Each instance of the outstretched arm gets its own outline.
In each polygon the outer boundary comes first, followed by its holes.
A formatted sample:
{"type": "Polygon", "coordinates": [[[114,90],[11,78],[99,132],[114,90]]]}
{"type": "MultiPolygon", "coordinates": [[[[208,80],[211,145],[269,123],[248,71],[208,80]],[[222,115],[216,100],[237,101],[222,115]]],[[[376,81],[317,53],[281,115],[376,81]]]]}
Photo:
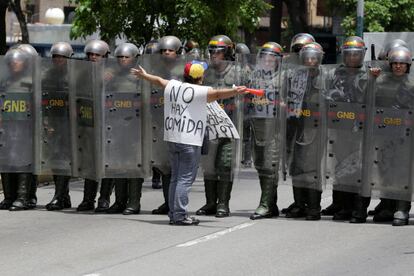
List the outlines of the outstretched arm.
{"type": "Polygon", "coordinates": [[[209,89],[208,91],[207,98],[207,102],[212,102],[216,100],[228,98],[232,97],[238,94],[245,93],[246,93],[246,87],[244,86],[235,86],[234,88],[220,89],[209,89]]]}
{"type": "Polygon", "coordinates": [[[133,68],[130,70],[131,74],[135,75],[137,78],[141,78],[148,81],[153,84],[161,87],[164,89],[167,85],[169,81],[158,76],[147,73],[141,66],[138,66],[138,69],[134,68],[133,68]]]}

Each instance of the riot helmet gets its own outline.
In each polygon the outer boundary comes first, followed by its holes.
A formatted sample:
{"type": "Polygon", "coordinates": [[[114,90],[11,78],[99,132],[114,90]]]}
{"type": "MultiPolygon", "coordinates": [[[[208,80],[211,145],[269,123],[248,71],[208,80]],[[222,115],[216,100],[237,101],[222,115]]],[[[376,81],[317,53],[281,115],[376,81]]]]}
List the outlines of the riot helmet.
{"type": "Polygon", "coordinates": [[[159,39],[159,47],[160,53],[165,55],[167,52],[167,55],[169,55],[168,53],[174,51],[176,56],[177,55],[180,54],[182,46],[182,44],[180,40],[175,36],[164,36],[159,39]]]}
{"type": "MultiPolygon", "coordinates": [[[[388,53],[388,61],[392,71],[395,73],[392,67],[394,63],[401,63],[406,64],[407,68],[407,69],[404,73],[409,73],[410,67],[412,63],[412,54],[411,52],[408,48],[401,46],[397,47],[395,47],[391,49],[388,53]]],[[[399,70],[401,69],[396,69],[399,70]]]]}
{"type": "Polygon", "coordinates": [[[119,65],[124,69],[129,68],[135,65],[135,59],[138,55],[139,54],[139,50],[136,45],[135,45],[131,43],[123,43],[119,45],[118,45],[114,52],[114,54],[117,59],[119,65]]]}
{"type": "Polygon", "coordinates": [[[139,53],[139,50],[137,46],[131,43],[123,43],[119,45],[118,45],[114,52],[114,56],[118,58],[122,57],[126,57],[133,58],[137,57],[139,53]]]}
{"type": "Polygon", "coordinates": [[[31,56],[28,52],[26,52],[20,48],[11,48],[6,52],[5,56],[5,60],[10,70],[13,74],[17,74],[25,71],[27,63],[31,56]]]}
{"type": "Polygon", "coordinates": [[[199,47],[199,43],[193,40],[189,40],[185,43],[184,48],[185,53],[189,58],[194,59],[200,59],[201,57],[201,52],[199,47]]]}
{"type": "Polygon", "coordinates": [[[58,42],[53,44],[50,50],[50,53],[52,57],[56,55],[64,57],[69,58],[73,55],[73,51],[72,47],[69,43],[65,42],[58,42]]]}
{"type": "Polygon", "coordinates": [[[259,55],[263,55],[267,54],[270,55],[281,56],[283,51],[283,49],[278,43],[274,42],[265,42],[267,43],[263,44],[259,51],[259,55]]]}
{"type": "Polygon", "coordinates": [[[313,42],[303,46],[299,53],[299,58],[302,65],[311,66],[315,67],[320,65],[324,54],[322,46],[318,43],[317,42],[313,42]]]}
{"type": "Polygon", "coordinates": [[[310,43],[315,42],[315,40],[313,36],[311,34],[307,33],[300,33],[298,34],[297,34],[292,38],[290,48],[290,52],[292,52],[299,53],[299,52],[303,46],[310,43]]]}
{"type": "Polygon", "coordinates": [[[208,51],[211,58],[213,54],[220,53],[224,53],[224,59],[227,60],[234,60],[234,45],[231,39],[225,35],[216,35],[210,39],[208,46],[208,51]]]}
{"type": "Polygon", "coordinates": [[[32,56],[38,56],[38,52],[36,50],[32,45],[28,44],[20,44],[15,47],[15,48],[19,49],[27,53],[32,56]]]}
{"type": "Polygon", "coordinates": [[[145,45],[144,54],[154,54],[159,53],[160,49],[159,50],[159,45],[158,40],[154,39],[152,40],[151,40],[145,45]]]}
{"type": "Polygon", "coordinates": [[[235,49],[235,53],[238,54],[249,55],[251,53],[250,50],[246,44],[242,43],[237,43],[235,49]]]}
{"type": "Polygon", "coordinates": [[[110,52],[109,47],[107,43],[101,40],[90,40],[86,45],[84,49],[84,51],[88,58],[88,60],[96,62],[97,60],[98,62],[100,58],[106,58],[110,52]]]}
{"type": "Polygon", "coordinates": [[[363,39],[357,36],[351,36],[347,38],[346,38],[342,46],[342,52],[343,64],[347,67],[358,68],[362,66],[365,54],[366,48],[363,39]]]}
{"type": "Polygon", "coordinates": [[[281,56],[282,56],[283,49],[278,43],[274,42],[266,42],[266,43],[262,45],[258,53],[257,59],[263,67],[271,69],[277,70],[281,56]]]}
{"type": "Polygon", "coordinates": [[[194,40],[189,40],[185,43],[184,48],[185,52],[188,53],[192,51],[194,49],[199,49],[200,47],[199,48],[199,43],[194,40]]]}
{"type": "Polygon", "coordinates": [[[395,39],[385,45],[383,49],[382,48],[380,52],[378,55],[378,59],[381,60],[387,60],[388,56],[388,53],[392,48],[402,46],[408,48],[408,44],[403,40],[399,39],[395,39]]]}

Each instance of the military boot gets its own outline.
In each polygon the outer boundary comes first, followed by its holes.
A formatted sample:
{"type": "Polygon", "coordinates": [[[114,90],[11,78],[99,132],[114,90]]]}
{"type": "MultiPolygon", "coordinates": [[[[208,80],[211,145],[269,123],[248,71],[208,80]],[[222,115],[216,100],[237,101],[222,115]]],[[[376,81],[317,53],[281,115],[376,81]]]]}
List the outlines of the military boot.
{"type": "Polygon", "coordinates": [[[286,214],[286,218],[301,218],[306,216],[306,189],[304,188],[293,186],[293,194],[295,202],[290,206],[288,207],[292,207],[288,210],[286,214]]]}
{"type": "Polygon", "coordinates": [[[332,219],[335,220],[347,220],[351,219],[352,215],[352,213],[353,205],[355,201],[355,197],[357,194],[349,192],[339,192],[341,193],[342,205],[342,209],[335,213],[332,219]]]}
{"type": "Polygon", "coordinates": [[[260,177],[261,195],[260,202],[254,213],[249,217],[253,220],[266,218],[270,218],[274,216],[278,216],[278,211],[275,213],[277,209],[276,201],[277,187],[277,182],[275,179],[260,177]]]}
{"type": "Polygon", "coordinates": [[[139,214],[140,212],[140,201],[142,193],[142,185],[144,181],[144,179],[140,178],[136,179],[129,179],[128,182],[128,203],[125,210],[123,212],[124,215],[139,214]]]}
{"type": "Polygon", "coordinates": [[[98,213],[101,212],[105,212],[109,209],[110,205],[110,197],[112,193],[112,191],[114,187],[114,179],[111,178],[101,179],[100,197],[98,198],[98,202],[97,207],[94,211],[98,213]]]}
{"type": "Polygon", "coordinates": [[[153,169],[152,184],[152,188],[155,189],[160,189],[162,188],[161,181],[161,173],[157,170],[154,168],[153,169]]]}
{"type": "Polygon", "coordinates": [[[281,213],[283,214],[287,214],[291,210],[296,207],[296,205],[294,201],[293,203],[292,203],[286,208],[281,209],[281,213]]]}
{"type": "Polygon", "coordinates": [[[230,215],[229,203],[230,197],[231,199],[231,194],[233,182],[231,181],[218,181],[217,186],[217,190],[218,202],[217,206],[216,217],[221,218],[226,217],[230,215]]]}
{"type": "Polygon", "coordinates": [[[196,211],[196,215],[211,215],[216,214],[217,210],[217,181],[215,180],[206,180],[205,178],[204,183],[206,200],[206,204],[196,211]]]}
{"type": "Polygon", "coordinates": [[[53,178],[54,178],[55,186],[55,192],[54,196],[51,201],[51,202],[46,205],[46,209],[49,211],[61,210],[67,208],[71,208],[71,203],[69,193],[69,183],[70,177],[68,176],[60,176],[54,175],[53,178]]]}
{"type": "Polygon", "coordinates": [[[162,186],[163,194],[165,202],[156,209],[152,210],[152,214],[162,215],[167,214],[168,214],[169,210],[168,200],[169,190],[171,175],[169,174],[166,175],[162,174],[162,186]]]}
{"type": "Polygon", "coordinates": [[[107,211],[106,209],[106,213],[111,214],[122,213],[126,208],[127,203],[128,199],[128,179],[115,179],[115,202],[107,211]]]}
{"type": "Polygon", "coordinates": [[[373,216],[373,221],[376,222],[388,222],[393,221],[394,217],[394,214],[396,210],[396,200],[388,199],[382,199],[383,204],[383,208],[373,216]]]}
{"type": "Polygon", "coordinates": [[[16,211],[25,210],[29,209],[28,202],[29,195],[32,183],[32,175],[29,173],[18,173],[17,176],[17,197],[16,199],[13,203],[9,210],[12,211],[16,211]]]}
{"type": "Polygon", "coordinates": [[[395,226],[401,226],[408,225],[409,221],[409,214],[411,207],[411,202],[407,201],[404,201],[398,200],[396,206],[397,211],[394,214],[393,222],[392,225],[395,226]]]}
{"type": "Polygon", "coordinates": [[[342,196],[342,191],[332,190],[332,203],[326,208],[321,211],[321,215],[326,216],[334,216],[334,214],[340,211],[343,205],[342,196]]]}
{"type": "Polygon", "coordinates": [[[13,183],[13,178],[14,180],[13,174],[9,173],[1,173],[2,184],[4,196],[4,200],[0,203],[0,209],[3,210],[7,210],[11,207],[13,202],[16,200],[17,196],[17,188],[16,184],[18,183],[13,183]]]}
{"type": "Polygon", "coordinates": [[[367,209],[370,203],[370,197],[364,197],[357,195],[355,198],[354,207],[350,221],[350,223],[365,223],[366,221],[367,215],[368,217],[367,209]]]}
{"type": "Polygon", "coordinates": [[[320,206],[322,192],[318,190],[312,189],[307,189],[308,199],[306,211],[306,220],[320,220],[321,218],[321,204],[320,206]]]}
{"type": "Polygon", "coordinates": [[[89,179],[85,179],[84,188],[84,195],[83,200],[77,208],[77,211],[88,211],[93,210],[95,209],[95,205],[94,205],[98,187],[98,182],[89,179]]]}
{"type": "Polygon", "coordinates": [[[31,178],[31,183],[28,196],[28,200],[27,205],[28,205],[28,209],[32,209],[36,208],[37,202],[37,197],[36,195],[38,183],[38,179],[36,175],[32,175],[31,178]]]}

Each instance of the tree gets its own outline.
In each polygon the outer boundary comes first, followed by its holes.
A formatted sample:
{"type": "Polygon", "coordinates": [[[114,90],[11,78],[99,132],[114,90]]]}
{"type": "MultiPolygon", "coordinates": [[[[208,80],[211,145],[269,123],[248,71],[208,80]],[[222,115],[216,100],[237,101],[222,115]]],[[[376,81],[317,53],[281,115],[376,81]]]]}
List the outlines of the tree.
{"type": "Polygon", "coordinates": [[[270,39],[271,41],[280,42],[281,40],[281,35],[282,29],[281,27],[283,11],[283,1],[281,0],[272,0],[271,3],[273,7],[270,12],[270,39]]]}
{"type": "MultiPolygon", "coordinates": [[[[375,32],[412,31],[414,28],[414,6],[412,0],[365,0],[364,17],[364,31],[375,32]]],[[[357,0],[329,0],[329,4],[333,13],[344,17],[342,25],[345,31],[346,35],[355,35],[356,31],[356,10],[357,0]]]]}
{"type": "Polygon", "coordinates": [[[202,45],[206,45],[210,37],[217,34],[225,34],[237,41],[237,32],[239,27],[251,32],[258,27],[259,17],[272,7],[263,0],[137,0],[133,1],[123,0],[116,1],[110,0],[72,0],[78,5],[71,32],[71,38],[84,37],[91,34],[99,29],[102,39],[108,41],[123,33],[130,41],[139,45],[143,45],[153,38],[169,35],[174,35],[181,38],[195,39],[202,45]]]}
{"type": "Polygon", "coordinates": [[[29,34],[27,28],[27,23],[21,7],[20,0],[1,0],[0,3],[0,54],[4,54],[7,50],[6,41],[6,12],[9,7],[13,10],[16,15],[17,19],[18,19],[22,34],[22,43],[29,43],[29,34]]]}
{"type": "Polygon", "coordinates": [[[293,33],[295,34],[299,33],[308,32],[307,12],[308,12],[307,4],[307,0],[283,0],[286,5],[288,10],[291,27],[293,29],[293,33]]]}
{"type": "Polygon", "coordinates": [[[7,48],[6,41],[6,20],[5,22],[7,7],[8,9],[8,5],[7,1],[0,1],[0,18],[3,20],[0,20],[0,54],[2,55],[6,52],[7,48]]]}
{"type": "Polygon", "coordinates": [[[15,13],[19,23],[21,30],[22,35],[22,39],[21,42],[24,43],[29,43],[29,34],[28,32],[26,19],[23,13],[21,6],[21,1],[19,0],[9,0],[10,4],[11,7],[14,12],[15,13]]]}

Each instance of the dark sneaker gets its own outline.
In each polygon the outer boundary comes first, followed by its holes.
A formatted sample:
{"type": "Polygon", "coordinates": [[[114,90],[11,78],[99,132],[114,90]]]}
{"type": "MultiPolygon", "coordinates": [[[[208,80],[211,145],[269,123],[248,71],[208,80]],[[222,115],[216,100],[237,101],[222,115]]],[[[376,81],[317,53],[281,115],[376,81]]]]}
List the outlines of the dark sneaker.
{"type": "Polygon", "coordinates": [[[175,220],[174,225],[182,226],[186,226],[197,225],[201,222],[199,220],[194,217],[188,217],[183,220],[179,221],[176,221],[175,220]]]}

